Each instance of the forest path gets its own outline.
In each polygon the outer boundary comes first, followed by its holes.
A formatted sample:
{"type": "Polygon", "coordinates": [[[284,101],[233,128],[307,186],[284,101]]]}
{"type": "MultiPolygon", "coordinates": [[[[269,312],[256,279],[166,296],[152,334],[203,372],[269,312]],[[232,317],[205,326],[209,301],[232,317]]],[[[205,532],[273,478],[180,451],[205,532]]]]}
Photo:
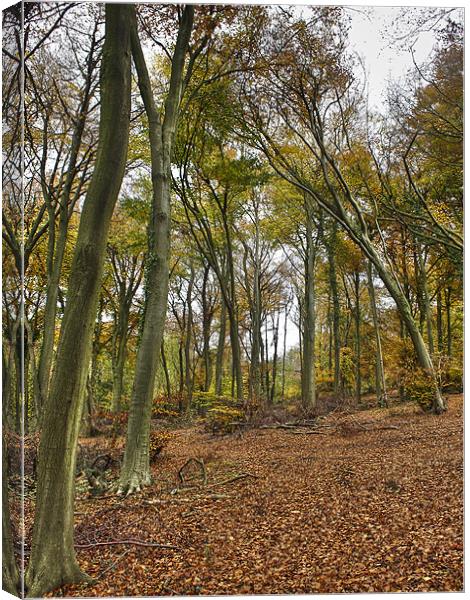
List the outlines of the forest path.
{"type": "Polygon", "coordinates": [[[391,425],[399,428],[333,432],[327,435],[295,435],[285,430],[252,430],[239,437],[213,437],[197,428],[178,430],[154,467],[155,484],[142,494],[126,499],[108,498],[77,501],[76,544],[129,540],[172,546],[176,549],[127,544],[94,546],[78,549],[79,562],[89,575],[101,578],[93,585],[68,586],[59,590],[60,595],[80,596],[314,593],[463,590],[463,435],[462,396],[452,396],[444,416],[425,415],[413,406],[356,413],[357,422],[391,425]],[[177,471],[191,457],[204,460],[208,482],[188,488],[178,482],[177,471]]]}

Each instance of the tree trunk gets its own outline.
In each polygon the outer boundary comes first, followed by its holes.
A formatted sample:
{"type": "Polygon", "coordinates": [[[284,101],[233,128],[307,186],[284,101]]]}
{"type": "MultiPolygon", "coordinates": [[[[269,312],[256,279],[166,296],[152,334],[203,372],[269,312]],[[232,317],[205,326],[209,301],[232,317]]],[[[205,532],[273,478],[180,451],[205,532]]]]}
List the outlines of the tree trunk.
{"type": "MultiPolygon", "coordinates": [[[[18,567],[14,553],[10,511],[9,504],[8,481],[7,455],[8,451],[4,431],[2,437],[2,589],[15,596],[21,597],[20,580],[18,567]]],[[[24,544],[23,538],[20,544],[24,544]]],[[[20,498],[21,503],[24,498],[20,498]]]]}
{"type": "Polygon", "coordinates": [[[210,349],[210,342],[212,318],[213,313],[209,306],[207,295],[207,286],[210,269],[210,267],[206,264],[204,271],[202,293],[202,302],[203,322],[202,326],[203,340],[203,351],[204,373],[204,384],[203,391],[209,392],[212,380],[212,365],[210,349]]]}
{"type": "Polygon", "coordinates": [[[186,302],[187,302],[188,312],[186,327],[184,352],[185,360],[185,396],[183,408],[183,413],[186,414],[189,412],[192,400],[193,385],[192,374],[192,358],[191,354],[193,318],[192,313],[192,294],[195,276],[193,267],[191,266],[190,280],[188,286],[186,302]]]}
{"type": "Polygon", "coordinates": [[[340,327],[340,321],[341,317],[340,308],[336,268],[336,260],[335,251],[337,240],[337,224],[333,222],[332,226],[330,238],[327,243],[328,272],[330,289],[332,302],[332,322],[333,326],[332,339],[334,359],[334,381],[333,386],[335,398],[338,398],[340,394],[340,356],[341,350],[340,327]]]}
{"type": "Polygon", "coordinates": [[[226,306],[225,301],[222,297],[219,335],[217,348],[215,378],[215,392],[216,396],[222,396],[223,371],[223,363],[225,346],[226,330],[226,306]]]}
{"type": "Polygon", "coordinates": [[[31,553],[25,580],[28,597],[38,597],[60,585],[85,579],[76,560],[73,538],[73,515],[76,454],[86,376],[90,358],[92,336],[110,221],[125,170],[130,118],[130,83],[131,79],[129,43],[130,6],[107,4],[106,9],[106,28],[101,71],[101,107],[98,150],[94,171],[83,206],[68,286],[68,297],[63,318],[56,362],[44,411],[43,426],[38,457],[38,476],[34,526],[31,553]]]}
{"type": "Polygon", "coordinates": [[[152,214],[149,229],[149,251],[147,263],[145,303],[141,339],[137,354],[135,372],[129,414],[124,458],[120,475],[118,494],[129,494],[137,491],[151,482],[149,458],[149,443],[151,412],[156,373],[163,335],[168,299],[169,273],[171,151],[181,97],[185,57],[193,24],[194,6],[186,5],[181,20],[171,66],[170,87],[166,98],[163,118],[156,108],[145,59],[138,37],[135,10],[132,16],[132,53],[137,72],[139,88],[148,118],[152,179],[152,214]]]}
{"type": "Polygon", "coordinates": [[[304,260],[305,270],[305,291],[304,304],[302,313],[303,317],[302,338],[303,344],[301,378],[301,384],[302,404],[304,409],[309,410],[315,407],[316,403],[315,360],[315,291],[314,287],[315,283],[315,246],[313,240],[313,225],[311,215],[311,207],[308,205],[309,199],[306,199],[306,255],[304,260]]]}
{"type": "Polygon", "coordinates": [[[161,352],[161,359],[165,377],[166,391],[168,401],[171,397],[171,385],[169,372],[166,357],[164,344],[164,340],[162,337],[161,352]]]}
{"type": "Polygon", "coordinates": [[[283,349],[282,364],[281,387],[281,399],[284,403],[285,399],[285,382],[286,360],[287,346],[286,342],[287,338],[287,331],[288,309],[288,305],[286,301],[284,314],[283,349]]]}
{"type": "Polygon", "coordinates": [[[452,288],[448,287],[445,292],[446,323],[447,327],[447,336],[446,334],[447,342],[447,356],[450,357],[452,356],[452,334],[451,311],[451,289],[452,288]]]}
{"type": "Polygon", "coordinates": [[[354,286],[356,299],[355,314],[355,325],[356,369],[356,401],[358,405],[360,405],[362,388],[361,367],[361,332],[360,328],[361,320],[360,295],[360,275],[358,270],[354,274],[354,286]]]}
{"type": "Polygon", "coordinates": [[[422,253],[421,246],[418,244],[418,254],[417,258],[419,274],[421,295],[422,299],[421,304],[422,315],[421,319],[425,322],[429,351],[432,357],[434,353],[434,342],[432,324],[432,318],[431,309],[428,286],[426,268],[422,253]]]}
{"type": "Polygon", "coordinates": [[[127,350],[129,316],[130,308],[129,304],[124,301],[119,308],[119,313],[117,319],[112,361],[113,381],[113,390],[111,410],[115,413],[121,411],[121,403],[123,392],[123,381],[127,350]]]}
{"type": "Polygon", "coordinates": [[[277,373],[278,350],[279,330],[279,326],[280,314],[278,310],[275,325],[273,321],[273,341],[274,351],[273,355],[272,378],[269,402],[272,406],[274,404],[277,373]]]}
{"type": "Polygon", "coordinates": [[[253,277],[253,282],[252,305],[251,309],[252,341],[250,361],[249,380],[249,390],[250,400],[253,406],[257,406],[261,399],[261,375],[260,354],[262,342],[261,323],[261,306],[259,256],[259,229],[257,205],[255,207],[255,247],[253,259],[254,266],[253,277]]]}
{"type": "Polygon", "coordinates": [[[371,312],[374,329],[376,345],[375,376],[375,383],[377,400],[380,407],[384,407],[388,406],[388,400],[386,387],[384,366],[380,332],[380,325],[379,325],[377,308],[375,290],[373,280],[371,263],[368,260],[367,268],[368,284],[371,312]]]}
{"type": "Polygon", "coordinates": [[[421,334],[412,314],[411,307],[398,283],[393,275],[384,263],[367,236],[363,236],[361,240],[361,246],[366,252],[383,282],[396,304],[400,316],[410,336],[416,353],[419,366],[426,372],[434,389],[434,395],[433,410],[437,415],[445,411],[445,405],[438,384],[433,364],[426,344],[421,334]]]}
{"type": "Polygon", "coordinates": [[[436,300],[437,306],[437,316],[436,320],[437,336],[437,340],[438,352],[442,353],[444,349],[443,323],[442,312],[442,291],[440,287],[438,288],[436,300]]]}

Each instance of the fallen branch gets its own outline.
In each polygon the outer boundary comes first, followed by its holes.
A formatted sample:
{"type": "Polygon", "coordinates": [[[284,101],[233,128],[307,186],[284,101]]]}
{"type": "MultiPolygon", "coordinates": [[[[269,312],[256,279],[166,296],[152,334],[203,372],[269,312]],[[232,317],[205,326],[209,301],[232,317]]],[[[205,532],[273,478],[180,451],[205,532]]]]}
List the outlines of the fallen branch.
{"type": "Polygon", "coordinates": [[[134,545],[148,547],[152,547],[164,549],[181,550],[181,548],[176,546],[165,544],[161,544],[150,542],[144,542],[137,540],[129,539],[127,540],[116,540],[104,542],[98,542],[86,544],[76,544],[75,547],[81,549],[96,547],[100,546],[121,545],[134,545]]]}
{"type": "Polygon", "coordinates": [[[328,433],[322,431],[310,430],[304,431],[300,430],[302,431],[290,431],[291,434],[302,435],[310,435],[314,434],[319,435],[328,435],[328,433]]]}
{"type": "Polygon", "coordinates": [[[225,485],[245,478],[250,477],[257,479],[259,479],[259,476],[249,473],[243,473],[239,475],[238,475],[226,480],[216,483],[210,485],[206,487],[209,488],[225,485]]]}
{"type": "Polygon", "coordinates": [[[189,458],[178,471],[178,476],[182,484],[185,485],[186,483],[184,475],[184,470],[192,463],[198,466],[201,472],[203,485],[206,485],[207,481],[207,473],[205,465],[202,459],[193,458],[189,458]]]}

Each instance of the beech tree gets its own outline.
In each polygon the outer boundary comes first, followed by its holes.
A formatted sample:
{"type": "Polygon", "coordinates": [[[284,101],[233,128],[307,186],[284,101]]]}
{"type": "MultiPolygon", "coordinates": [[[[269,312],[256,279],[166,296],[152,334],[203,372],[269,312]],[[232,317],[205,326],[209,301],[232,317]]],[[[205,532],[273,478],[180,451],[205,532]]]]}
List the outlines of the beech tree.
{"type": "Polygon", "coordinates": [[[145,284],[145,304],[140,345],[138,350],[133,388],[130,407],[125,452],[118,493],[129,494],[140,490],[142,486],[150,484],[149,445],[150,421],[156,370],[161,350],[168,295],[170,235],[170,193],[172,148],[185,77],[189,77],[190,71],[185,72],[185,61],[193,25],[194,7],[188,5],[184,9],[180,19],[177,38],[171,62],[170,84],[163,106],[158,110],[153,94],[148,70],[138,36],[136,15],[132,14],[132,54],[137,73],[139,88],[148,120],[153,192],[145,284]]]}
{"type": "Polygon", "coordinates": [[[37,597],[59,585],[85,578],[76,561],[73,539],[73,514],[76,453],[86,378],[91,348],[91,339],[106,248],[107,236],[112,213],[120,189],[126,161],[130,116],[130,6],[107,4],[106,9],[106,25],[101,72],[101,98],[99,140],[96,163],[84,203],[69,280],[69,291],[61,330],[56,363],[44,411],[43,427],[39,449],[37,494],[31,552],[25,578],[25,586],[28,597],[37,597]]]}
{"type": "Polygon", "coordinates": [[[351,78],[343,58],[344,40],[333,10],[325,9],[324,15],[316,15],[311,22],[299,21],[295,24],[298,34],[289,38],[288,29],[275,28],[276,44],[271,54],[266,57],[263,92],[276,110],[275,121],[258,99],[247,93],[245,99],[255,133],[251,138],[253,144],[263,152],[276,172],[305,193],[339,223],[372,263],[396,303],[398,310],[413,343],[419,364],[434,389],[434,412],[441,413],[445,407],[430,354],[412,313],[411,307],[383,253],[372,241],[371,228],[366,210],[348,183],[341,165],[340,155],[350,150],[350,118],[352,105],[351,78]],[[311,159],[321,171],[323,178],[322,186],[299,169],[293,153],[282,151],[287,139],[291,145],[298,144],[311,155],[311,159]],[[344,148],[335,146],[337,123],[344,133],[344,148]],[[321,48],[322,60],[317,59],[321,48]]]}

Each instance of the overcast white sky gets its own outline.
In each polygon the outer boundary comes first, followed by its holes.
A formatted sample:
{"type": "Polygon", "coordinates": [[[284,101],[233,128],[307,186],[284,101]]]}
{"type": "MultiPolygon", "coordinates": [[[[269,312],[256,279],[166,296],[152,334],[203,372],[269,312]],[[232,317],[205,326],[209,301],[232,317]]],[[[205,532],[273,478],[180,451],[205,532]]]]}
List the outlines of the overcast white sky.
{"type": "MultiPolygon", "coordinates": [[[[349,34],[351,45],[354,49],[363,59],[367,73],[370,107],[380,108],[385,100],[388,81],[402,80],[413,66],[412,56],[409,47],[400,47],[400,43],[393,43],[395,38],[405,35],[411,28],[403,17],[403,11],[407,11],[409,18],[418,14],[419,9],[412,7],[365,7],[355,6],[348,10],[351,20],[351,28],[349,34]]],[[[420,64],[426,61],[431,53],[436,40],[434,32],[430,31],[424,31],[417,35],[413,46],[413,50],[416,62],[420,64]]],[[[457,9],[452,16],[457,18],[457,9]]]]}

